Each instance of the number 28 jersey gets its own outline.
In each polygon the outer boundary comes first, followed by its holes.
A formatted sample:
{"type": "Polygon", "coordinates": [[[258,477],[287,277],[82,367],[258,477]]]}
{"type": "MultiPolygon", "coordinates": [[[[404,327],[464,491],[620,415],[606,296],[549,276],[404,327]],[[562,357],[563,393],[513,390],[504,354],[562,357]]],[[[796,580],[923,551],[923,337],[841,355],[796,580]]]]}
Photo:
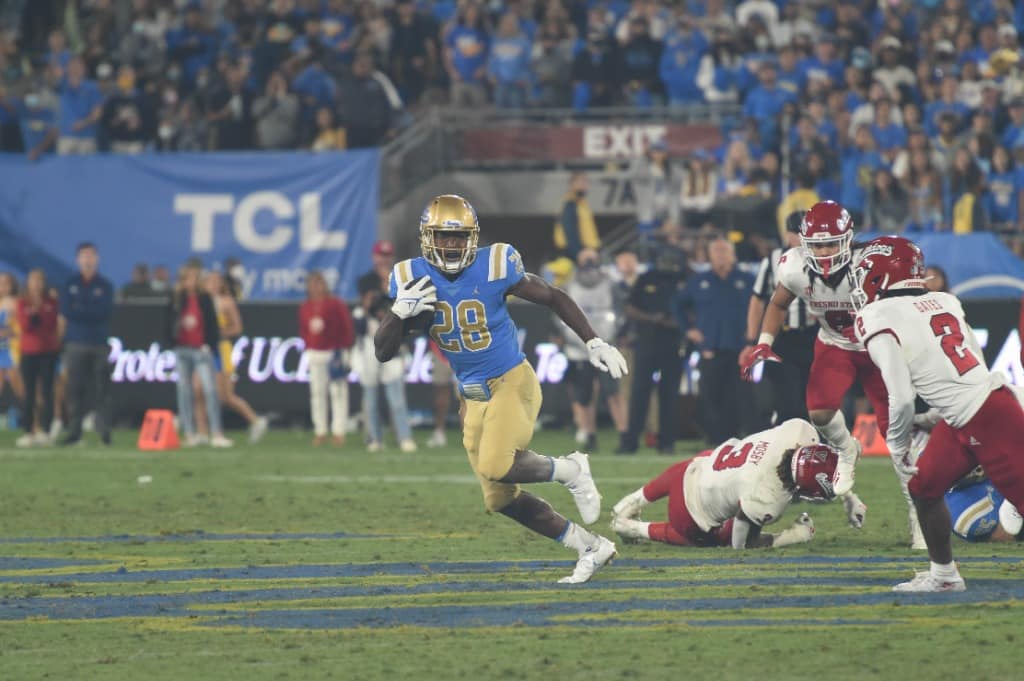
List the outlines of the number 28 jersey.
{"type": "Polygon", "coordinates": [[[479,249],[473,262],[453,279],[448,278],[421,257],[400,261],[394,265],[389,282],[389,296],[395,300],[400,288],[423,276],[429,276],[438,291],[434,320],[429,334],[443,352],[461,385],[482,383],[502,375],[522,362],[526,358],[520,349],[517,330],[508,312],[506,298],[508,291],[526,275],[518,252],[509,244],[497,243],[479,249]]]}
{"type": "MultiPolygon", "coordinates": [[[[853,351],[860,351],[864,348],[858,343],[853,326],[854,322],[854,310],[851,300],[851,292],[854,285],[850,266],[843,274],[842,279],[834,289],[827,285],[820,276],[811,277],[801,248],[795,247],[782,254],[777,271],[777,281],[791,293],[804,301],[810,314],[820,323],[818,337],[823,343],[853,351]]],[[[860,256],[860,248],[853,250],[851,263],[856,263],[860,256]]]]}
{"type": "Polygon", "coordinates": [[[732,439],[720,445],[708,455],[696,457],[688,467],[683,481],[685,505],[696,522],[706,533],[721,525],[741,511],[755,524],[766,525],[778,520],[793,499],[793,491],[786,488],[778,474],[778,468],[788,450],[819,443],[818,433],[812,425],[803,419],[791,419],[774,428],[751,435],[742,440],[732,439]]]}
{"type": "Polygon", "coordinates": [[[990,372],[985,363],[981,348],[972,330],[966,322],[960,300],[949,294],[936,292],[917,296],[905,296],[881,299],[870,303],[861,310],[856,321],[856,332],[864,344],[880,334],[889,334],[897,340],[903,359],[907,362],[913,389],[952,426],[960,429],[976,414],[991,392],[1005,384],[1004,376],[990,372]]]}

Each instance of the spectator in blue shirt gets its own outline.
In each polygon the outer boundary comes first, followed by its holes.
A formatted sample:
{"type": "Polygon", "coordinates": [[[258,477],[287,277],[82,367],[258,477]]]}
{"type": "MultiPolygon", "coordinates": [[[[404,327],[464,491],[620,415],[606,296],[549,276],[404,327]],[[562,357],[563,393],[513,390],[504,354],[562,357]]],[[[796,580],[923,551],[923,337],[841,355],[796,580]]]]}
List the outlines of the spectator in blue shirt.
{"type": "Polygon", "coordinates": [[[1002,145],[1008,149],[1012,149],[1016,144],[1018,140],[1024,140],[1024,97],[1016,97],[1008,103],[1008,111],[1009,119],[1008,123],[1002,132],[1000,140],[1002,145]]]}
{"type": "Polygon", "coordinates": [[[797,65],[796,53],[792,45],[785,45],[779,50],[778,57],[779,65],[777,77],[777,84],[779,88],[789,93],[795,100],[799,98],[804,86],[804,75],[797,65]]]}
{"type": "Polygon", "coordinates": [[[710,270],[693,275],[677,297],[675,306],[680,328],[687,329],[686,337],[701,352],[700,371],[700,409],[702,425],[708,442],[722,442],[740,433],[740,416],[744,411],[744,390],[737,370],[739,355],[745,344],[746,314],[754,277],[736,268],[735,248],[730,241],[720,238],[709,243],[707,252],[710,270]]]}
{"type": "Polygon", "coordinates": [[[55,29],[49,34],[47,42],[49,49],[46,56],[46,64],[50,67],[58,67],[62,72],[66,70],[67,66],[73,55],[71,51],[67,49],[66,38],[64,31],[60,29],[55,29]]]}
{"type": "Polygon", "coordinates": [[[104,99],[96,82],[85,78],[85,64],[81,57],[76,56],[69,61],[66,76],[60,83],[59,94],[59,134],[57,150],[59,155],[95,153],[97,148],[97,124],[102,114],[104,99]]]}
{"type": "Polygon", "coordinates": [[[840,59],[836,58],[835,36],[828,35],[820,38],[814,47],[814,55],[803,60],[800,65],[804,78],[804,82],[827,80],[832,87],[839,87],[844,81],[844,75],[845,63],[840,59]]]}
{"type": "Polygon", "coordinates": [[[531,76],[530,71],[531,43],[521,30],[517,17],[510,12],[504,15],[499,24],[498,32],[492,44],[488,64],[488,75],[494,87],[494,99],[497,108],[518,109],[525,107],[527,91],[531,76]]]}
{"type": "Polygon", "coordinates": [[[905,147],[907,143],[907,135],[906,130],[903,126],[892,122],[892,103],[886,96],[876,100],[873,105],[873,121],[870,127],[878,149],[882,156],[890,163],[901,148],[905,147]]]}
{"type": "Polygon", "coordinates": [[[186,7],[182,27],[168,30],[165,37],[168,56],[182,66],[182,81],[186,88],[190,89],[194,86],[196,77],[200,70],[213,64],[217,49],[217,40],[215,35],[203,26],[201,13],[198,4],[192,4],[186,7]]]}
{"type": "Polygon", "coordinates": [[[950,74],[943,77],[940,87],[940,98],[926,105],[924,115],[924,124],[929,137],[935,137],[939,131],[939,120],[943,113],[953,113],[958,119],[957,129],[961,129],[970,110],[968,106],[959,100],[959,81],[955,75],[950,74]]]}
{"type": "Polygon", "coordinates": [[[683,23],[678,30],[670,34],[665,43],[665,47],[660,60],[659,71],[667,96],[669,106],[682,106],[693,103],[700,103],[704,101],[703,91],[697,84],[697,76],[701,60],[708,47],[707,41],[702,34],[687,23],[683,23]]]}
{"type": "Polygon", "coordinates": [[[291,89],[299,97],[300,105],[300,115],[306,128],[311,128],[317,111],[324,107],[332,108],[337,100],[338,86],[334,79],[324,68],[318,58],[314,55],[308,65],[299,72],[292,82],[291,89]]]}
{"type": "Polygon", "coordinates": [[[68,374],[68,394],[70,406],[70,428],[63,445],[76,444],[82,438],[82,419],[86,412],[85,393],[92,393],[97,416],[97,429],[104,444],[111,444],[110,383],[110,366],[107,361],[110,326],[113,313],[113,285],[98,272],[99,257],[95,244],[84,242],[78,246],[76,256],[79,272],[68,281],[60,291],[60,313],[66,320],[64,364],[68,374]]]}
{"type": "Polygon", "coordinates": [[[53,152],[58,137],[56,103],[51,93],[43,89],[27,93],[21,100],[7,96],[2,86],[0,86],[0,114],[5,114],[15,121],[20,130],[22,146],[29,160],[34,161],[44,154],[53,152]]]}
{"type": "Polygon", "coordinates": [[[1015,227],[1018,221],[1018,199],[1020,188],[1018,177],[1008,150],[1002,146],[998,146],[993,150],[992,161],[992,167],[987,178],[987,191],[985,195],[985,204],[988,210],[992,223],[998,226],[1015,227]]]}
{"type": "Polygon", "coordinates": [[[790,93],[777,87],[775,65],[769,61],[761,62],[759,70],[759,76],[760,84],[747,94],[743,109],[745,118],[757,121],[758,129],[762,143],[767,147],[775,146],[779,138],[777,117],[787,101],[795,101],[790,93]]]}
{"type": "Polygon", "coordinates": [[[450,101],[452,105],[467,108],[480,107],[487,103],[487,93],[484,85],[490,44],[490,39],[479,7],[474,3],[468,3],[458,11],[455,23],[450,29],[445,39],[445,63],[450,82],[450,101]]]}
{"type": "Polygon", "coordinates": [[[876,144],[869,126],[860,124],[854,134],[854,145],[843,150],[841,161],[841,203],[850,213],[854,220],[854,224],[862,223],[866,205],[867,191],[872,184],[872,176],[874,171],[883,165],[882,158],[876,150],[876,144]]]}

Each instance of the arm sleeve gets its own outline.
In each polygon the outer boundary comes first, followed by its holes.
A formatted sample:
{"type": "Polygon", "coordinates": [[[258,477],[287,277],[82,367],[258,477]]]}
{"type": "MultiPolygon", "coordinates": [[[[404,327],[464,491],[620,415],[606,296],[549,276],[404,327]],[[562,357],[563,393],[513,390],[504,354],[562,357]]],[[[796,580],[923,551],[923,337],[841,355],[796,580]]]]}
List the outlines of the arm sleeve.
{"type": "Polygon", "coordinates": [[[889,402],[889,425],[886,439],[891,453],[895,455],[909,451],[913,426],[915,393],[908,366],[902,355],[897,338],[889,333],[879,332],[869,339],[866,348],[873,362],[879,369],[887,389],[889,402]]]}
{"type": "Polygon", "coordinates": [[[505,263],[497,266],[499,274],[504,274],[505,287],[506,291],[520,282],[526,274],[521,256],[515,248],[507,244],[494,244],[491,248],[499,249],[500,253],[496,256],[491,252],[491,258],[499,257],[505,263]]]}
{"type": "Polygon", "coordinates": [[[751,529],[751,523],[741,514],[734,518],[733,523],[731,539],[732,549],[744,549],[751,529]]]}

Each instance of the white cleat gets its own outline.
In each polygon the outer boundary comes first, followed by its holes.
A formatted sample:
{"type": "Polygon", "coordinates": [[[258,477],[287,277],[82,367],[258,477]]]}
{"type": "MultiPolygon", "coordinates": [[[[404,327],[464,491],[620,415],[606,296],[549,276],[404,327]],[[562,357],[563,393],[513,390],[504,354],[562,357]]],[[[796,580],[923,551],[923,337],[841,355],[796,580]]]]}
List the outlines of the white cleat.
{"type": "Polygon", "coordinates": [[[587,547],[585,551],[580,553],[578,560],[572,575],[560,579],[557,583],[568,584],[576,584],[588,582],[598,570],[611,562],[617,555],[615,544],[602,536],[597,536],[597,543],[587,547]]]}
{"type": "Polygon", "coordinates": [[[426,446],[429,448],[447,447],[447,434],[443,431],[435,430],[427,441],[426,446]]]}
{"type": "Polygon", "coordinates": [[[911,581],[898,584],[892,588],[893,592],[910,593],[961,592],[967,590],[964,580],[958,575],[953,579],[945,580],[934,577],[929,571],[917,572],[911,581]]]}
{"type": "Polygon", "coordinates": [[[224,449],[233,447],[234,442],[221,434],[212,437],[209,442],[213,448],[224,449]]]}
{"type": "Polygon", "coordinates": [[[911,507],[909,510],[909,523],[911,535],[911,550],[927,550],[927,546],[919,520],[915,508],[911,507]]]}
{"type": "Polygon", "coordinates": [[[612,530],[626,543],[637,543],[650,539],[646,530],[646,523],[633,519],[616,515],[614,515],[610,524],[612,530]]]}
{"type": "Polygon", "coordinates": [[[14,445],[19,448],[27,448],[36,446],[36,438],[34,434],[26,433],[17,438],[14,445]]]}
{"type": "Polygon", "coordinates": [[[650,503],[644,497],[642,489],[638,489],[620,500],[612,509],[613,518],[638,519],[643,508],[650,503]]]}
{"type": "Polygon", "coordinates": [[[416,452],[418,448],[415,442],[411,439],[409,439],[400,441],[400,450],[404,453],[412,453],[416,452]]]}
{"type": "Polygon", "coordinates": [[[849,492],[842,499],[850,526],[856,529],[862,529],[866,515],[867,506],[862,502],[856,494],[849,492]]]}
{"type": "Polygon", "coordinates": [[[834,476],[834,491],[837,496],[843,496],[852,491],[855,480],[855,466],[861,455],[862,451],[862,444],[858,441],[853,439],[853,446],[845,450],[840,450],[839,457],[834,476]]]}
{"type": "Polygon", "coordinates": [[[249,442],[254,444],[259,442],[265,435],[269,426],[268,418],[262,416],[257,418],[249,428],[249,442]]]}
{"type": "Polygon", "coordinates": [[[367,444],[367,451],[372,453],[376,453],[382,451],[382,446],[380,442],[372,441],[367,444]]]}
{"type": "Polygon", "coordinates": [[[577,451],[567,455],[566,459],[576,462],[579,468],[577,476],[565,485],[572,494],[584,524],[591,524],[599,519],[601,504],[601,497],[591,475],[588,455],[577,451]]]}

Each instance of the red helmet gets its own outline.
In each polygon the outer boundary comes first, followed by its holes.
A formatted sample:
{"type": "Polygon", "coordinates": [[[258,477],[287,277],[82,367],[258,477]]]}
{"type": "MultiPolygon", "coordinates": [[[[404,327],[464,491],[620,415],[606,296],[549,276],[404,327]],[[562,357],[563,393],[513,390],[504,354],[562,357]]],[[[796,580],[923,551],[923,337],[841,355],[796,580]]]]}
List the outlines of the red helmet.
{"type": "Polygon", "coordinates": [[[926,288],[924,258],[921,249],[914,243],[902,237],[892,236],[885,236],[874,239],[865,246],[854,269],[855,287],[851,293],[852,302],[857,310],[878,299],[885,292],[903,289],[926,288]]]}
{"type": "Polygon", "coordinates": [[[800,238],[806,262],[811,269],[821,275],[827,277],[849,264],[852,255],[851,246],[853,238],[853,223],[848,211],[834,201],[823,201],[814,205],[805,213],[800,230],[800,238]],[[836,246],[835,252],[819,255],[815,254],[814,247],[827,247],[836,246]]]}
{"type": "Polygon", "coordinates": [[[797,488],[798,494],[803,498],[811,500],[831,500],[835,495],[833,485],[833,480],[839,457],[838,450],[826,444],[816,444],[798,448],[793,455],[791,463],[792,478],[797,488]]]}

